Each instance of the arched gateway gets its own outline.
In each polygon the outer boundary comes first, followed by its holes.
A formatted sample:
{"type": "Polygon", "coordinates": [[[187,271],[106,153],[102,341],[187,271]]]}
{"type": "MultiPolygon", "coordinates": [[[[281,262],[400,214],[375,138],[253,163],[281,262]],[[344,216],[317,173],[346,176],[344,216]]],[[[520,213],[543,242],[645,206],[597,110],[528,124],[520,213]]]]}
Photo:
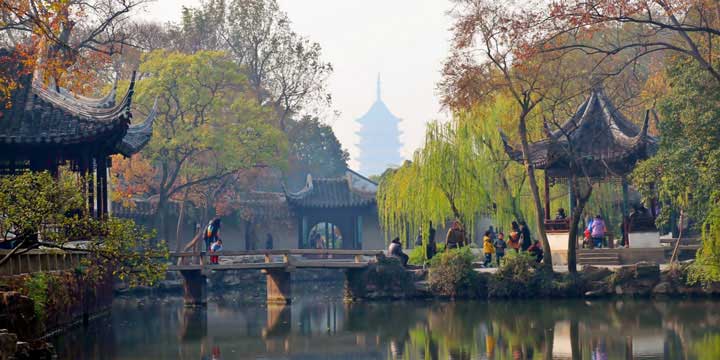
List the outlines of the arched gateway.
{"type": "MultiPolygon", "coordinates": [[[[369,220],[374,224],[377,220],[376,198],[377,184],[353,171],[348,170],[344,177],[332,178],[320,178],[314,179],[309,174],[305,187],[296,193],[286,192],[288,204],[297,218],[298,226],[298,248],[306,248],[363,249],[364,235],[364,220],[369,220]]],[[[380,233],[371,235],[375,238],[380,233]]]]}

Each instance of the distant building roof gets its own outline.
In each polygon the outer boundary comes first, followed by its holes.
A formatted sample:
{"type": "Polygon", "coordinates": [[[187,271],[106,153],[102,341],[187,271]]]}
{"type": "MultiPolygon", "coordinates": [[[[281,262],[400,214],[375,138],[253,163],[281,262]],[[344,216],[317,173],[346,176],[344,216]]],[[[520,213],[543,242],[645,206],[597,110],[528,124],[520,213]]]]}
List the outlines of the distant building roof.
{"type": "MultiPolygon", "coordinates": [[[[575,161],[580,161],[591,177],[608,177],[621,176],[631,172],[638,160],[648,158],[656,149],[657,140],[648,134],[649,113],[647,111],[643,127],[639,128],[620,113],[600,88],[595,88],[573,116],[555,131],[550,131],[546,128],[547,138],[530,144],[528,159],[535,168],[547,170],[549,176],[559,178],[568,177],[570,173],[570,165],[575,161]]],[[[523,162],[523,152],[509,145],[506,135],[501,133],[506,151],[511,158],[519,162],[523,162]]]]}
{"type": "Polygon", "coordinates": [[[337,208],[360,207],[371,206],[376,204],[375,196],[377,191],[377,184],[352,170],[347,170],[345,177],[331,178],[323,178],[313,179],[311,175],[308,175],[306,186],[300,191],[293,193],[286,193],[287,200],[290,205],[295,207],[310,208],[337,208]]]}

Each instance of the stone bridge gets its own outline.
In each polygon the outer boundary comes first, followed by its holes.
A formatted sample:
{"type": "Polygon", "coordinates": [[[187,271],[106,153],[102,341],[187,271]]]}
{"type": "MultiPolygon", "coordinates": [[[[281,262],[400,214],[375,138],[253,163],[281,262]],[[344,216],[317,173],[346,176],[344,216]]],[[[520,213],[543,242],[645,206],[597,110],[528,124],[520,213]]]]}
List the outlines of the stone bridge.
{"type": "Polygon", "coordinates": [[[267,291],[267,302],[271,304],[289,304],[291,300],[291,273],[297,269],[334,269],[345,272],[347,281],[354,279],[353,274],[366,268],[371,260],[384,255],[382,250],[342,250],[290,249],[283,250],[224,251],[210,254],[189,252],[179,253],[171,253],[171,258],[175,261],[168,267],[168,271],[179,271],[184,278],[184,299],[186,306],[201,306],[206,304],[206,277],[212,271],[260,270],[266,275],[267,291]],[[222,260],[233,259],[229,262],[225,261],[221,264],[210,264],[210,255],[217,256],[222,260]]]}

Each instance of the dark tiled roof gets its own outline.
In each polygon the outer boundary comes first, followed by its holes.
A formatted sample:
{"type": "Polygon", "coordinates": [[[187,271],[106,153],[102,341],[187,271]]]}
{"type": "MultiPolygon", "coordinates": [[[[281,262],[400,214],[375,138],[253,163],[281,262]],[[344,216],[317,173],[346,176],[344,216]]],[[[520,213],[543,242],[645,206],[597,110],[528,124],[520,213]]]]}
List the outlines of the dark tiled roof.
{"type": "MultiPolygon", "coordinates": [[[[584,167],[590,171],[592,176],[600,177],[626,174],[630,172],[637,161],[651,156],[655,150],[657,141],[647,133],[649,112],[646,115],[643,127],[639,128],[623,116],[614,106],[601,89],[594,89],[588,98],[578,109],[575,114],[558,129],[554,131],[547,131],[547,138],[530,144],[529,159],[534,167],[548,170],[550,175],[556,177],[564,177],[568,175],[570,161],[574,159],[583,159],[584,167]]],[[[523,161],[522,151],[509,145],[506,136],[501,133],[506,151],[511,158],[519,162],[523,161]]]]}
{"type": "MultiPolygon", "coordinates": [[[[152,116],[142,124],[135,126],[130,126],[132,118],[131,105],[134,88],[134,78],[122,101],[115,102],[116,87],[105,97],[98,99],[76,96],[64,89],[49,88],[34,80],[32,74],[25,74],[18,79],[19,88],[13,91],[10,98],[11,106],[0,103],[0,146],[19,147],[43,147],[55,145],[60,146],[97,142],[107,147],[108,151],[128,156],[138,151],[148,142],[152,132],[152,116]]],[[[9,57],[7,50],[0,49],[0,57],[9,57]]],[[[9,67],[13,65],[0,64],[9,67]]]]}
{"type": "Polygon", "coordinates": [[[351,188],[348,178],[344,177],[338,178],[329,178],[309,179],[308,183],[304,189],[296,193],[287,193],[286,195],[289,203],[293,206],[307,208],[328,208],[361,207],[375,205],[375,192],[363,192],[351,188]]]}
{"type": "Polygon", "coordinates": [[[121,142],[116,147],[117,151],[121,154],[128,157],[140,151],[151,139],[153,131],[153,125],[157,112],[157,102],[156,100],[155,105],[146,119],[143,123],[132,125],[128,128],[126,133],[121,142]]]}
{"type": "Polygon", "coordinates": [[[49,143],[66,144],[74,144],[86,141],[120,131],[124,133],[127,129],[131,120],[130,106],[132,94],[131,89],[119,105],[109,108],[99,108],[81,101],[72,99],[53,90],[46,89],[37,83],[23,84],[31,88],[18,90],[12,100],[12,105],[10,109],[1,108],[0,135],[0,143],[25,145],[49,143]]]}
{"type": "Polygon", "coordinates": [[[252,191],[240,195],[234,201],[242,218],[261,219],[289,219],[291,216],[286,197],[284,193],[272,192],[258,192],[252,191]]]}

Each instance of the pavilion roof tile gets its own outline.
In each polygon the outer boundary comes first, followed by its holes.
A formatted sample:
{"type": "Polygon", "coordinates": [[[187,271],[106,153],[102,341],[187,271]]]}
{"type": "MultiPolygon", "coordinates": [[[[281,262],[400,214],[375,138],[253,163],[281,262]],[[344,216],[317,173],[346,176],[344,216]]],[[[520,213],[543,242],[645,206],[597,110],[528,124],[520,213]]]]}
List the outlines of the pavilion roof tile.
{"type": "MultiPolygon", "coordinates": [[[[51,145],[70,145],[94,142],[101,143],[111,151],[128,156],[140,150],[150,140],[155,111],[141,124],[131,126],[132,117],[131,106],[134,89],[134,77],[126,94],[119,102],[115,102],[117,82],[105,97],[97,99],[74,95],[70,91],[50,85],[49,87],[36,80],[34,74],[25,74],[18,79],[19,87],[11,92],[10,101],[12,105],[0,104],[0,145],[32,147],[51,145]]],[[[0,49],[0,56],[8,56],[8,50],[0,49]]]]}
{"type": "MultiPolygon", "coordinates": [[[[567,177],[569,165],[573,159],[582,159],[594,176],[623,175],[629,172],[637,161],[649,157],[656,149],[657,140],[647,133],[649,118],[647,111],[643,127],[640,128],[625,118],[610,101],[601,88],[595,88],[573,116],[553,132],[546,127],[546,138],[530,144],[528,158],[530,162],[535,168],[548,170],[553,177],[567,177]]],[[[512,147],[505,135],[501,133],[506,151],[511,158],[519,162],[523,161],[522,151],[512,147]]]]}
{"type": "Polygon", "coordinates": [[[295,193],[285,193],[289,204],[296,207],[309,208],[333,208],[364,207],[376,204],[375,191],[370,188],[365,190],[352,185],[353,175],[349,172],[345,177],[331,178],[320,178],[314,179],[309,175],[305,188],[295,193]]]}

